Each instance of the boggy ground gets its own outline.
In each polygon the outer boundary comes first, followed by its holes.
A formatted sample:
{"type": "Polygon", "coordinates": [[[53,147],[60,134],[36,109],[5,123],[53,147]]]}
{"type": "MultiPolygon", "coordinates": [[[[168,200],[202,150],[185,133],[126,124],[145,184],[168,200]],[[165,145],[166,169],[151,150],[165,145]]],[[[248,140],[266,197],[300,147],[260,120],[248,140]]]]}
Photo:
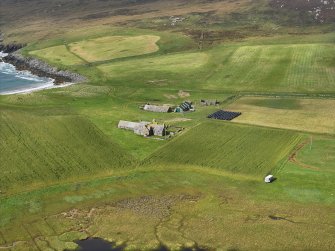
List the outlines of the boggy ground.
{"type": "Polygon", "coordinates": [[[29,203],[20,206],[16,210],[27,210],[24,219],[13,219],[10,226],[2,228],[1,235],[4,240],[1,247],[14,245],[13,250],[26,250],[27,246],[34,250],[74,248],[73,240],[86,238],[88,236],[99,237],[112,241],[129,249],[154,249],[162,245],[172,249],[196,246],[207,250],[228,249],[234,248],[241,250],[252,248],[262,249],[264,238],[270,242],[267,248],[276,249],[279,245],[285,249],[299,249],[301,245],[300,239],[304,239],[304,247],[314,250],[320,249],[332,251],[333,221],[334,216],[331,204],[310,201],[307,207],[308,195],[305,202],[294,202],[293,194],[284,190],[282,185],[274,183],[272,187],[252,179],[226,175],[219,172],[207,173],[205,170],[189,166],[177,167],[176,168],[152,170],[144,169],[105,179],[74,184],[53,187],[47,191],[36,191],[12,197],[13,206],[19,202],[18,197],[29,198],[29,203]],[[44,196],[44,203],[39,202],[44,196]]]}

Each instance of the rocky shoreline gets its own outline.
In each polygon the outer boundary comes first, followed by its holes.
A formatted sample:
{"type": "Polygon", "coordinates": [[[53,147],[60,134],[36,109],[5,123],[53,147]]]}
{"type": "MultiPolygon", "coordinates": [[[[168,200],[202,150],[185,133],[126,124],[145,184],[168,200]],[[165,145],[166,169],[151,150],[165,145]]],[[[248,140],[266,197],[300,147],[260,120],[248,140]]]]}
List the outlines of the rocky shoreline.
{"type": "Polygon", "coordinates": [[[12,53],[16,51],[17,51],[25,46],[24,44],[7,44],[9,45],[0,44],[0,52],[7,53],[12,53]]]}
{"type": "Polygon", "coordinates": [[[13,52],[2,58],[4,62],[14,65],[16,69],[21,71],[26,70],[37,76],[41,77],[45,77],[49,78],[54,79],[54,84],[58,85],[66,82],[77,83],[86,81],[86,78],[78,74],[67,71],[59,70],[38,59],[34,58],[28,58],[24,57],[17,52],[13,52]]]}
{"type": "Polygon", "coordinates": [[[54,79],[54,84],[57,85],[70,82],[73,83],[77,83],[86,81],[86,78],[76,73],[68,71],[59,70],[38,59],[34,58],[24,57],[18,51],[26,45],[20,44],[9,44],[5,45],[0,43],[0,52],[9,54],[2,58],[2,62],[8,63],[14,65],[16,69],[22,71],[26,70],[37,76],[41,77],[45,77],[49,78],[54,79]]]}

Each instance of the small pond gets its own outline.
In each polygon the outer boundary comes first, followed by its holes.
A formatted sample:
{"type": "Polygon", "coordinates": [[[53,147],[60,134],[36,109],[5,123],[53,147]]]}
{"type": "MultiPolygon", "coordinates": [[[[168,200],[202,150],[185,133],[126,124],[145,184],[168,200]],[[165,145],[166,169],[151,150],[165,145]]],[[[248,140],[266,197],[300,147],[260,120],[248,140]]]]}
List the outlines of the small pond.
{"type": "MultiPolygon", "coordinates": [[[[103,239],[99,238],[87,238],[87,239],[75,241],[79,246],[75,251],[123,251],[126,247],[126,245],[118,246],[116,246],[115,242],[109,242],[103,239]]],[[[182,248],[181,251],[206,251],[210,249],[205,248],[201,248],[196,245],[194,247],[186,248],[182,248]]],[[[157,248],[152,251],[169,251],[169,249],[163,245],[161,245],[157,248]]]]}
{"type": "Polygon", "coordinates": [[[124,246],[116,246],[114,242],[109,242],[100,238],[87,238],[87,239],[75,241],[79,246],[79,248],[75,251],[120,251],[124,250],[124,246]]]}

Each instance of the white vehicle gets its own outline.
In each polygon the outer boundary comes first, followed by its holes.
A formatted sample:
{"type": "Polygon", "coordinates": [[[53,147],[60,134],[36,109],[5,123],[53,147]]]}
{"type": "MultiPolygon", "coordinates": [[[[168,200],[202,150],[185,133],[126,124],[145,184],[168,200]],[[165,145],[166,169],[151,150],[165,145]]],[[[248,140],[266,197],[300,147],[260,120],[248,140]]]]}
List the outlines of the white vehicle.
{"type": "Polygon", "coordinates": [[[272,175],[267,175],[264,180],[265,183],[272,183],[270,182],[274,181],[274,176],[272,175]]]}

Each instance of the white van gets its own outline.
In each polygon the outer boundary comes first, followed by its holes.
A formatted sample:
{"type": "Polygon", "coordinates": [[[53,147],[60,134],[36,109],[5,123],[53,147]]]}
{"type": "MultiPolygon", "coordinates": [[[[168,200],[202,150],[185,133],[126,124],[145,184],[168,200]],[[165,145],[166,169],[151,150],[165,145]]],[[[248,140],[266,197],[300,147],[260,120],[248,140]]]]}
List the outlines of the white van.
{"type": "Polygon", "coordinates": [[[267,175],[264,180],[265,183],[272,183],[270,182],[274,181],[274,176],[272,175],[267,175]]]}

